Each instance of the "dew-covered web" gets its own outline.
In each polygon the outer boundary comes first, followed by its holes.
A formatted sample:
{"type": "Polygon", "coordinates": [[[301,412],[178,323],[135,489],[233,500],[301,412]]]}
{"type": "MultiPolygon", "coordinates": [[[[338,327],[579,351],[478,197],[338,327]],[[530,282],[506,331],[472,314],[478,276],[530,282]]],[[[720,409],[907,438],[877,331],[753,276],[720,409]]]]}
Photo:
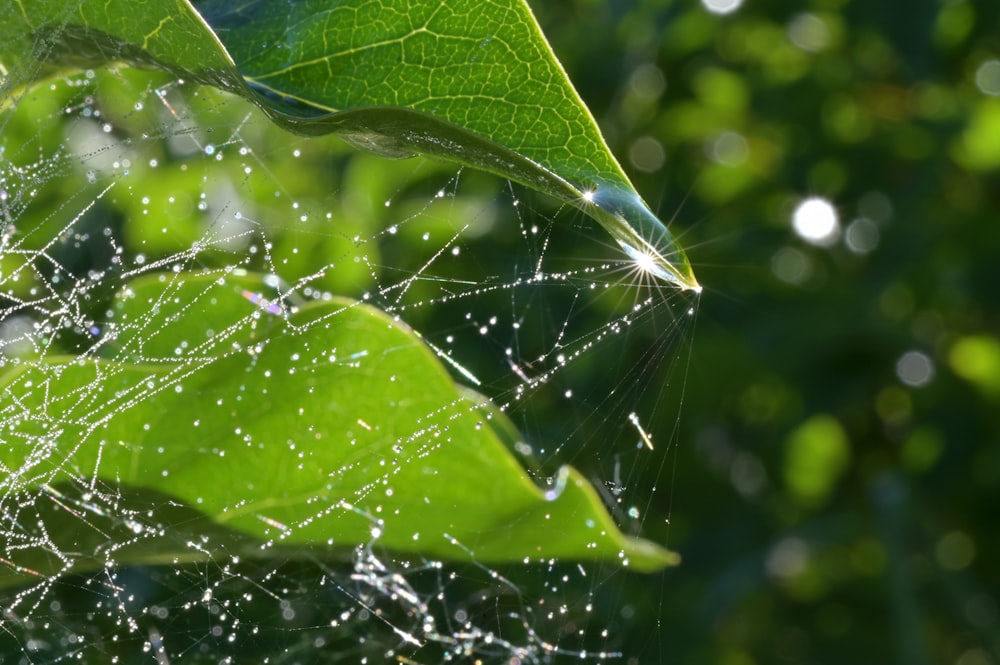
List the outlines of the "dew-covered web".
{"type": "MultiPolygon", "coordinates": [[[[560,465],[573,464],[592,480],[621,530],[665,543],[669,530],[671,477],[692,303],[622,257],[586,218],[491,177],[420,159],[397,161],[350,152],[334,139],[303,139],[278,131],[248,104],[197,85],[123,67],[56,77],[24,90],[7,79],[0,122],[0,358],[2,445],[24,452],[16,461],[0,456],[0,661],[5,663],[98,662],[362,662],[431,663],[642,662],[645,648],[629,626],[636,614],[656,614],[657,597],[629,595],[628,574],[616,563],[534,560],[508,565],[482,565],[462,541],[453,544],[472,564],[390,552],[381,546],[375,519],[372,540],[347,552],[291,551],[280,544],[290,525],[274,524],[273,538],[255,551],[234,551],[191,507],[154,492],[135,497],[78,452],[104,422],[238,352],[233,329],[221,329],[172,353],[172,372],[160,381],[128,385],[126,366],[166,360],[146,347],[171,315],[211,306],[217,288],[246,274],[267,274],[261,289],[243,289],[242,296],[256,306],[245,320],[280,319],[306,302],[342,294],[376,306],[411,325],[460,383],[490,397],[522,431],[514,452],[540,486],[550,486],[560,465]],[[102,359],[101,382],[122,379],[122,390],[106,401],[87,383],[64,395],[49,390],[73,358],[102,359]],[[156,275],[164,286],[154,314],[116,320],[112,303],[138,279],[156,275]],[[212,276],[195,296],[175,285],[191,272],[212,276]]],[[[317,507],[316,519],[332,519],[351,506],[317,507]]],[[[231,506],[242,503],[234,486],[231,506]]]]}

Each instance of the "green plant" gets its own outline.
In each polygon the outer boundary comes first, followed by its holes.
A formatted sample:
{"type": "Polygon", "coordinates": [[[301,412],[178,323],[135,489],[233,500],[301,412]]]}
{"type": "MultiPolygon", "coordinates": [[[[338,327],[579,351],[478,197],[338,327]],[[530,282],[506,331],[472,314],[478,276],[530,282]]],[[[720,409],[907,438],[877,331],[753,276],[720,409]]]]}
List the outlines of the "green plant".
{"type": "MultiPolygon", "coordinates": [[[[91,169],[84,174],[98,188],[65,227],[58,213],[74,201],[74,193],[39,202],[24,184],[49,181],[24,150],[5,150],[7,181],[20,186],[7,210],[43,221],[5,235],[8,322],[26,311],[37,319],[34,331],[8,335],[9,359],[3,369],[5,444],[0,454],[6,509],[14,524],[0,584],[24,587],[7,606],[15,612],[35,590],[71,575],[119,566],[219,562],[222,558],[329,562],[354,555],[356,566],[373,566],[372,546],[405,556],[495,564],[533,559],[617,561],[646,572],[670,564],[676,557],[656,545],[621,533],[589,483],[573,468],[558,469],[541,489],[526,473],[513,453],[526,446],[503,410],[449,376],[448,359],[403,323],[358,300],[313,291],[314,300],[295,299],[302,286],[338,288],[314,273],[328,264],[302,265],[295,289],[263,270],[289,277],[279,240],[245,230],[204,240],[197,228],[149,225],[149,195],[119,196],[115,187],[159,158],[115,162],[107,187],[91,169]],[[111,225],[88,228],[88,212],[105,201],[136,216],[122,222],[131,247],[110,257],[107,271],[67,269],[74,252],[111,225]],[[232,239],[249,235],[244,258],[222,260],[232,239]],[[189,238],[189,245],[162,242],[163,234],[189,238]],[[52,237],[59,238],[65,254],[54,258],[52,237]],[[29,512],[41,531],[21,526],[29,512]],[[146,263],[171,270],[151,273],[146,263]]],[[[592,215],[624,249],[640,271],[685,289],[699,289],[682,250],[635,193],[554,59],[525,5],[403,4],[397,13],[363,14],[369,4],[339,5],[329,18],[308,1],[294,5],[300,14],[274,16],[274,3],[246,4],[234,13],[223,3],[104,3],[19,3],[21,20],[3,24],[6,95],[19,112],[6,128],[34,115],[40,145],[63,104],[27,84],[52,75],[51,67],[123,61],[163,68],[167,75],[121,70],[85,74],[101,80],[103,103],[96,106],[111,133],[144,123],[140,102],[116,109],[115,86],[145,86],[158,98],[177,76],[211,84],[256,104],[272,121],[302,134],[335,133],[355,145],[395,158],[417,152],[482,169],[540,190],[592,215]],[[338,13],[351,11],[356,22],[345,32],[338,13]],[[304,32],[294,35],[279,24],[287,17],[304,32]],[[329,52],[349,51],[334,68],[329,52]]],[[[205,105],[199,120],[207,125],[219,94],[199,89],[188,102],[205,105]]],[[[218,174],[210,160],[202,180],[202,196],[218,174]]],[[[231,133],[235,122],[223,113],[212,129],[231,133]]],[[[221,154],[215,143],[196,141],[200,154],[221,154]]],[[[424,637],[442,638],[438,628],[423,626],[424,637]]],[[[42,164],[58,164],[54,148],[42,164]]],[[[375,221],[354,221],[370,233],[375,221]]]]}

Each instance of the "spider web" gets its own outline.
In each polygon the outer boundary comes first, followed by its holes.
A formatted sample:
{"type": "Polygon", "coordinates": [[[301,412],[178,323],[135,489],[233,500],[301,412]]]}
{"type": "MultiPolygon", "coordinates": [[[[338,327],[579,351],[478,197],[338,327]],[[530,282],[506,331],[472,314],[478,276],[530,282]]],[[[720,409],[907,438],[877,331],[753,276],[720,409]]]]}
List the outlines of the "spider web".
{"type": "MultiPolygon", "coordinates": [[[[65,355],[148,363],[141,346],[154,318],[120,323],[109,317],[109,302],[135,279],[149,275],[266,273],[274,293],[245,293],[266,314],[339,293],[371,303],[411,324],[461,383],[474,386],[511,415],[525,436],[515,451],[539,483],[569,462],[589,473],[623,531],[667,538],[671,468],[682,382],[676,367],[694,316],[691,304],[618,255],[579,213],[553,208],[507,182],[420,159],[397,162],[349,153],[333,139],[302,139],[279,132],[249,106],[215,91],[125,67],[57,77],[20,93],[5,80],[0,151],[0,370],[10,374],[40,368],[65,355]],[[114,340],[132,336],[139,345],[119,348],[114,340]]],[[[525,663],[616,660],[636,663],[641,653],[626,624],[645,601],[626,596],[616,566],[553,561],[495,567],[392,555],[373,541],[336,560],[280,548],[280,535],[265,545],[281,553],[256,556],[217,549],[210,524],[198,538],[162,525],[198,523],[195,511],[161,495],[134,496],[74,463],[74,444],[61,439],[60,404],[87,404],[82,425],[91,428],[165,388],[138,386],[116,403],[95,403],[87,387],[73,395],[46,395],[42,409],[3,399],[3,431],[29,437],[22,467],[0,466],[0,652],[3,662],[270,662],[525,663]],[[156,564],[128,565],[120,553],[129,548],[169,548],[189,554],[156,564]]],[[[228,332],[222,331],[183,355],[182,372],[195,372],[226,353],[228,332]]],[[[191,303],[163,301],[181,311],[191,303]]]]}

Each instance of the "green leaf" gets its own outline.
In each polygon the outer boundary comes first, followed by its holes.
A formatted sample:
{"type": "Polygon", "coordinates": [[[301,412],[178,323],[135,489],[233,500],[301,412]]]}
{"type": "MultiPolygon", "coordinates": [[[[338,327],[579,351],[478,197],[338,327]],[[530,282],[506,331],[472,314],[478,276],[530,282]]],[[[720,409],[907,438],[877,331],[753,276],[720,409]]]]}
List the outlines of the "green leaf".
{"type": "Polygon", "coordinates": [[[684,251],[639,196],[604,141],[595,122],[562,70],[524,0],[452,0],[446,1],[294,0],[290,2],[205,0],[191,4],[177,0],[113,0],[78,4],[57,0],[19,0],[19,18],[0,27],[1,61],[28,76],[37,56],[60,62],[104,62],[118,58],[143,65],[154,63],[173,72],[235,92],[259,105],[272,119],[291,130],[306,134],[335,133],[361,148],[396,157],[420,153],[483,169],[545,192],[592,215],[642,268],[685,289],[699,289],[684,251]]]}
{"type": "MultiPolygon", "coordinates": [[[[122,360],[58,357],[18,365],[1,375],[0,419],[4,424],[0,460],[9,488],[42,491],[70,506],[69,494],[104,494],[127,504],[132,528],[107,531],[116,564],[185,560],[193,555],[189,539],[211,533],[210,547],[267,556],[274,545],[292,545],[331,556],[373,541],[397,553],[492,562],[545,558],[619,561],[646,572],[674,563],[676,556],[652,543],[622,535],[606,512],[594,489],[574,469],[563,467],[552,482],[539,487],[503,443],[518,435],[502,411],[457,387],[437,357],[403,324],[366,304],[344,299],[311,302],[296,308],[283,300],[274,279],[224,270],[216,273],[154,275],[133,282],[116,299],[99,348],[122,360]],[[167,533],[170,537],[149,544],[135,533],[167,533]],[[191,515],[193,510],[212,521],[212,529],[191,515]]],[[[0,567],[0,585],[24,578],[17,568],[38,571],[64,570],[66,561],[29,548],[12,566],[0,567]]],[[[88,510],[88,498],[79,499],[78,531],[109,509],[88,510]]],[[[88,554],[73,565],[97,567],[104,562],[88,554]]]]}

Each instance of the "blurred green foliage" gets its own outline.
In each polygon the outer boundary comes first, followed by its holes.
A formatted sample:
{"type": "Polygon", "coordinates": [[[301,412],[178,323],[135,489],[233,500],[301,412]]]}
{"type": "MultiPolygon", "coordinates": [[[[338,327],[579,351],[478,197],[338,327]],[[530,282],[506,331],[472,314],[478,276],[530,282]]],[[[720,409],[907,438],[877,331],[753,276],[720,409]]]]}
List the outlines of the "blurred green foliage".
{"type": "Polygon", "coordinates": [[[645,662],[724,663],[994,663],[1000,660],[998,537],[993,524],[1000,486],[1000,341],[1000,224],[1000,5],[986,0],[908,3],[817,0],[808,3],[748,2],[730,15],[713,15],[699,3],[643,1],[632,3],[565,2],[538,7],[546,30],[619,155],[626,157],[640,191],[676,224],[706,292],[702,298],[682,416],[684,429],[673,487],[668,541],[685,555],[685,564],[665,576],[660,595],[634,602],[650,628],[635,626],[645,662]],[[830,247],[815,246],[796,236],[789,221],[796,202],[814,194],[830,199],[840,216],[840,235],[830,247]],[[910,351],[930,360],[930,379],[909,385],[903,358],[910,351]]]}

